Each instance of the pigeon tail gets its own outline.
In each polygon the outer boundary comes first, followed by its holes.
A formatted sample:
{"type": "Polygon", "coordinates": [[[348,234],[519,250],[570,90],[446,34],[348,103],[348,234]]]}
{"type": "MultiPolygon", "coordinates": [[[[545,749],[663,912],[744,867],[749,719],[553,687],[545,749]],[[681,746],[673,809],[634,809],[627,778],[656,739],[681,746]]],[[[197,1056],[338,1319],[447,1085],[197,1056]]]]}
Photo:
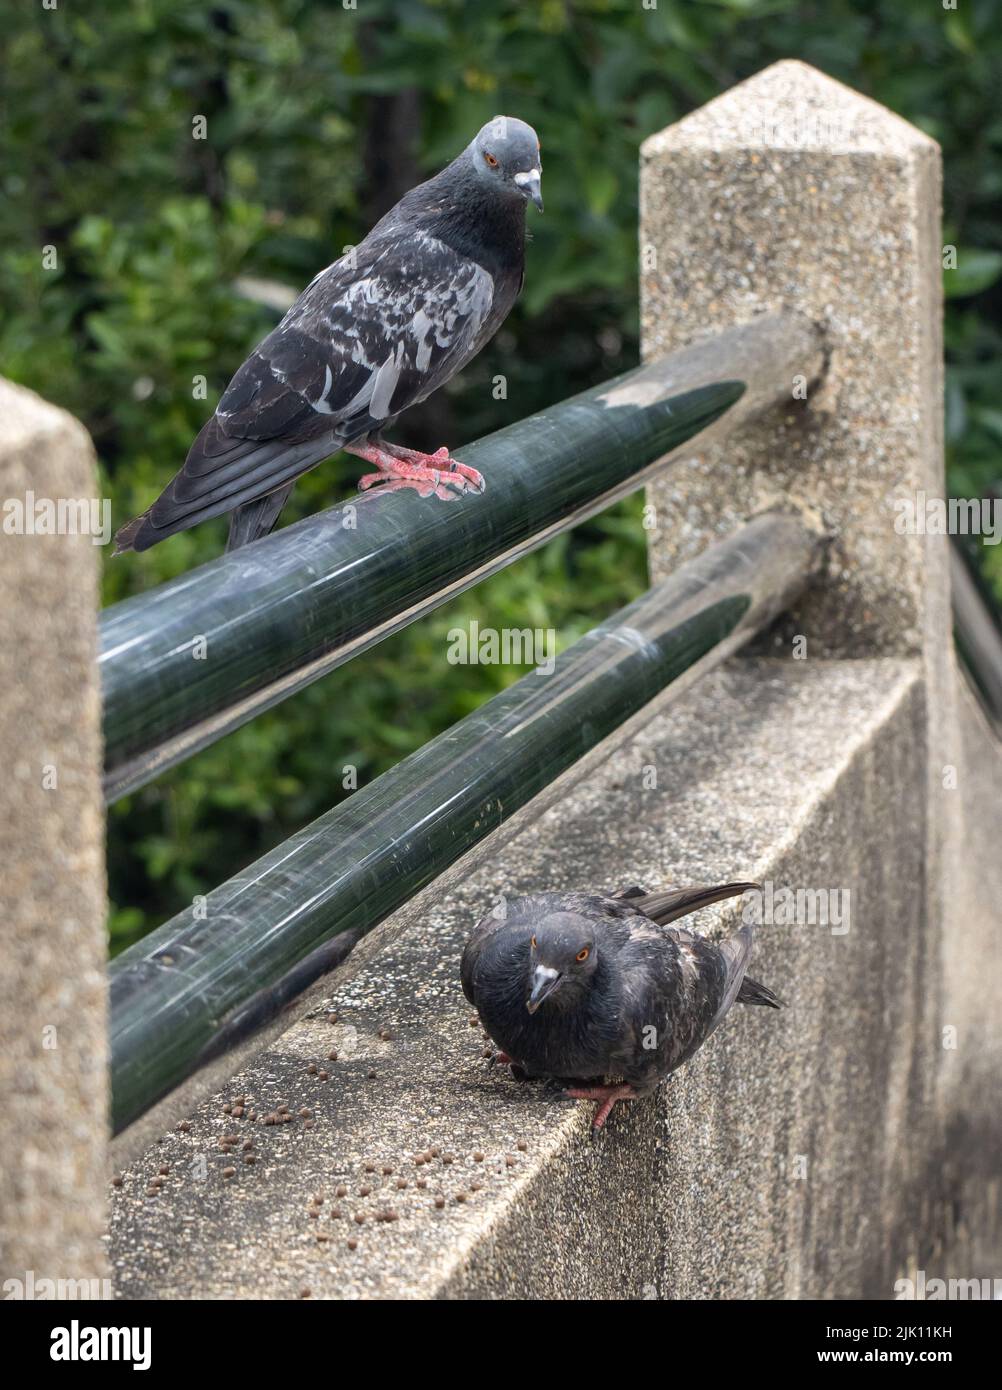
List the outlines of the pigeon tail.
{"type": "Polygon", "coordinates": [[[118,530],[114,538],[114,549],[112,553],[113,557],[125,553],[134,548],[134,541],[147,520],[149,513],[144,512],[124,525],[118,530]]]}
{"type": "Polygon", "coordinates": [[[284,505],[295,486],[294,482],[265,496],[240,506],[231,513],[229,532],[226,548],[228,553],[270,533],[276,525],[284,505]]]}

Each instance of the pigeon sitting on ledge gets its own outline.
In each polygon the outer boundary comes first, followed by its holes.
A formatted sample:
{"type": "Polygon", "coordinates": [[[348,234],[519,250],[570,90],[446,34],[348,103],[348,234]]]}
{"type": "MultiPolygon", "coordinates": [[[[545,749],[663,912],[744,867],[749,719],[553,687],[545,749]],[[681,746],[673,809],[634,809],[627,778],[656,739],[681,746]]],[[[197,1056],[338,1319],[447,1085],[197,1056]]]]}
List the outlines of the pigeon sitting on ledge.
{"type": "Polygon", "coordinates": [[[557,1078],[574,1083],[564,1094],[597,1102],[592,1127],[600,1130],[617,1101],[651,1094],[663,1078],[687,1061],[714,1031],[735,1002],[781,1008],[781,1002],[769,989],[745,975],[752,945],[751,927],[745,926],[717,945],[669,922],[704,906],[758,887],[741,882],[647,894],[636,888],[614,897],[576,893],[536,894],[506,899],[475,928],[462,959],[462,987],[499,1051],[497,1058],[527,1077],[557,1078]]]}
{"type": "Polygon", "coordinates": [[[540,146],[534,129],[516,118],[495,117],[444,171],[408,192],[349,253],[320,273],[235,374],[180,470],[150,509],[118,530],[115,551],[142,550],[209,517],[232,512],[228,550],[269,533],[299,476],[341,448],[376,466],[358,482],[363,490],[377,483],[385,490],[408,488],[446,500],[485,483],[479,472],[452,459],[445,447],[430,456],[383,441],[381,436],[408,407],[427,398],[463,367],[491,339],[512,308],[524,279],[525,206],[529,199],[542,211],[540,146]]]}

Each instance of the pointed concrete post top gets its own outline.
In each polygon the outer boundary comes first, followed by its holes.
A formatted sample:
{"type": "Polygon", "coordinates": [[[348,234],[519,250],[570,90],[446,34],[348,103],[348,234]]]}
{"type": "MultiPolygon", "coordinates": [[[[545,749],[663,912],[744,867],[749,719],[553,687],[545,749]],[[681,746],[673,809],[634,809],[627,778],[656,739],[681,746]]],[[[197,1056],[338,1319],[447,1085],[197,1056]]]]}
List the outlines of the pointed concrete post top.
{"type": "Polygon", "coordinates": [[[938,150],[937,141],[883,106],[804,62],[785,59],[769,66],[648,139],[640,147],[643,161],[676,147],[703,148],[717,152],[750,148],[797,149],[823,148],[829,153],[865,153],[904,157],[918,149],[938,150]]]}

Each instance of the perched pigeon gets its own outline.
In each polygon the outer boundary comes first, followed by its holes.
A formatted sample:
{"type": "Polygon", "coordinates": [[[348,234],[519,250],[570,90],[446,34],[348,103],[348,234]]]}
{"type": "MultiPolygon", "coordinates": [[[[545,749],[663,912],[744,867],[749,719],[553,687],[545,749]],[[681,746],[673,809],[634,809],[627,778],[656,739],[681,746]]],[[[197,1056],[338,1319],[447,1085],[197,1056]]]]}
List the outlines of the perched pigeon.
{"type": "Polygon", "coordinates": [[[753,883],[735,883],[646,894],[639,887],[615,897],[577,893],[536,894],[505,899],[476,927],[462,957],[462,987],[499,1051],[497,1060],[510,1063],[519,1075],[585,1082],[565,1091],[568,1096],[597,1101],[592,1127],[600,1129],[617,1101],[650,1094],[664,1077],[688,1060],[713,1032],[735,1002],[782,1007],[772,991],[745,975],[753,940],[748,925],[718,945],[668,923],[706,905],[757,887],[753,883]]]}
{"type": "Polygon", "coordinates": [[[425,399],[463,367],[493,336],[515,303],[524,279],[525,206],[529,199],[542,211],[540,146],[534,129],[516,118],[495,117],[444,171],[408,192],[358,246],[319,274],[233,377],[214,414],[199,433],[182,468],[149,510],[119,529],[115,551],[142,550],[209,517],[232,512],[228,549],[269,533],[299,476],[342,447],[378,469],[360,479],[359,487],[409,488],[445,499],[485,484],[480,473],[451,459],[445,447],[430,456],[384,442],[380,435],[410,406],[425,399]]]}

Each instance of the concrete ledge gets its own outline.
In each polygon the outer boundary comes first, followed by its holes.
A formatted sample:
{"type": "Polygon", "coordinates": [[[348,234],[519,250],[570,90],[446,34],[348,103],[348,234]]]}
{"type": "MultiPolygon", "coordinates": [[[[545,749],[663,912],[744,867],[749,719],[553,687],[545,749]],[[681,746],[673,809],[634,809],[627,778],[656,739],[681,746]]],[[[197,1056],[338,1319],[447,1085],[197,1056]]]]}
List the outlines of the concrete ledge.
{"type": "MultiPolygon", "coordinates": [[[[670,712],[657,717],[550,811],[439,902],[431,888],[386,926],[384,950],[360,953],[333,981],[334,1024],[318,1009],[124,1175],[113,1201],[112,1256],[117,1294],[128,1297],[221,1297],[452,1298],[893,1296],[893,1279],[948,1210],[937,1169],[947,1132],[940,1033],[943,976],[923,905],[924,781],[921,667],[911,660],[830,663],[736,660],[702,683],[670,712]],[[738,874],[793,887],[849,889],[852,917],[846,935],[817,926],[765,926],[759,933],[753,970],[789,1001],[785,1013],[743,1010],[652,1100],[626,1108],[597,1143],[588,1134],[587,1107],[488,1071],[458,983],[458,958],[470,924],[501,889],[711,880],[738,874]],[[242,1093],[259,1120],[224,1115],[223,1103],[242,1093]],[[260,1123],[282,1102],[296,1118],[285,1125],[260,1123]],[[169,1168],[158,1194],[145,1195],[160,1166],[169,1168]],[[412,1156],[435,1146],[441,1156],[417,1167],[412,1156]],[[246,1165],[240,1143],[252,1135],[256,1162],[246,1165]],[[643,769],[654,767],[659,789],[643,790],[643,769]],[[217,1147],[226,1132],[241,1137],[232,1154],[217,1147]],[[323,1195],[319,1218],[309,1214],[313,1194],[323,1195]]],[[[723,906],[694,919],[704,931],[725,923],[723,906]]]]}

